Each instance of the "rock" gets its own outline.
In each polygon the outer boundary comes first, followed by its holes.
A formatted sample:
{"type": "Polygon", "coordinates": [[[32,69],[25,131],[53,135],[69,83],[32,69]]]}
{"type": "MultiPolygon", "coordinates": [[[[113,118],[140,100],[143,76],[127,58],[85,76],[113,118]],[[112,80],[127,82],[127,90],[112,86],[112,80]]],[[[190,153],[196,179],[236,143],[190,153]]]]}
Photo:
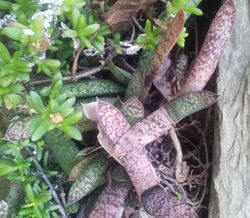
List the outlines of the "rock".
{"type": "Polygon", "coordinates": [[[221,96],[218,102],[216,123],[215,130],[215,142],[213,156],[213,164],[209,211],[209,218],[250,218],[250,125],[250,36],[250,0],[234,0],[236,8],[237,15],[233,33],[224,55],[219,64],[219,73],[217,82],[218,92],[221,96]]]}

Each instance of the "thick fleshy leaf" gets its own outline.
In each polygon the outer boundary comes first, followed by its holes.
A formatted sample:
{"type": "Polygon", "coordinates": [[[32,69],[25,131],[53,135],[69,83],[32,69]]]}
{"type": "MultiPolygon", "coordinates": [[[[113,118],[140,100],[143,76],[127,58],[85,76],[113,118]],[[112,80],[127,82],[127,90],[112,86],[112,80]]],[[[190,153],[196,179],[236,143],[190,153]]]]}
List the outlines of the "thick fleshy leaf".
{"type": "Polygon", "coordinates": [[[68,181],[75,181],[83,171],[90,163],[96,156],[96,154],[92,154],[92,155],[86,157],[82,160],[77,163],[72,169],[69,176],[68,181]]]}
{"type": "Polygon", "coordinates": [[[11,60],[11,56],[8,50],[4,44],[0,42],[0,52],[1,50],[0,57],[0,64],[2,61],[2,65],[3,63],[7,63],[11,60]]]}
{"type": "Polygon", "coordinates": [[[124,102],[124,104],[122,106],[122,112],[123,114],[131,125],[132,125],[140,121],[144,118],[144,108],[142,104],[136,97],[133,97],[124,102]]]}
{"type": "Polygon", "coordinates": [[[99,218],[101,217],[105,218],[112,217],[116,217],[116,215],[123,206],[126,198],[131,187],[132,186],[130,182],[112,182],[111,186],[106,186],[106,187],[99,197],[94,206],[88,217],[91,218],[99,218]]]}
{"type": "Polygon", "coordinates": [[[30,97],[32,105],[37,112],[42,113],[45,108],[45,107],[41,98],[39,94],[33,91],[30,92],[30,97]]]}
{"type": "Polygon", "coordinates": [[[73,204],[73,203],[78,201],[91,192],[96,188],[105,183],[106,179],[106,172],[110,164],[110,159],[109,161],[108,157],[103,154],[101,154],[91,162],[77,179],[72,186],[69,192],[68,201],[68,205],[73,204]]]}
{"type": "Polygon", "coordinates": [[[131,74],[125,70],[116,66],[112,61],[108,61],[107,64],[107,65],[110,70],[112,74],[118,82],[119,82],[124,85],[127,85],[128,84],[130,79],[131,79],[131,74]]]}
{"type": "Polygon", "coordinates": [[[232,29],[235,18],[235,9],[234,4],[232,0],[227,0],[224,4],[220,9],[214,19],[209,29],[206,37],[199,54],[194,63],[191,69],[186,81],[184,85],[179,92],[178,95],[182,95],[190,92],[202,90],[203,89],[214,72],[220,57],[222,55],[227,42],[231,34],[232,29]]]}
{"type": "Polygon", "coordinates": [[[152,164],[148,158],[146,153],[144,149],[136,149],[136,150],[128,152],[118,158],[121,160],[121,164],[125,167],[128,174],[138,194],[140,195],[145,191],[155,186],[159,185],[159,179],[154,168],[152,164]]]}
{"type": "Polygon", "coordinates": [[[192,114],[198,111],[206,108],[213,104],[217,101],[218,97],[219,96],[211,92],[205,91],[200,91],[198,92],[193,92],[183,96],[176,98],[171,101],[165,106],[169,114],[175,121],[183,119],[183,118],[192,114]]]}
{"type": "Polygon", "coordinates": [[[26,122],[17,121],[9,125],[9,126],[5,134],[4,139],[10,141],[19,141],[28,139],[32,136],[31,135],[26,122]]]}
{"type": "Polygon", "coordinates": [[[145,147],[147,144],[152,142],[159,137],[168,132],[168,131],[172,126],[174,124],[174,120],[169,116],[165,108],[162,107],[151,114],[141,121],[142,122],[137,123],[128,130],[119,140],[116,144],[114,149],[114,153],[112,154],[119,156],[119,155],[132,152],[132,151],[139,150],[145,147]]]}
{"type": "Polygon", "coordinates": [[[49,127],[48,121],[47,120],[43,120],[45,121],[42,121],[35,131],[32,133],[32,141],[35,141],[41,138],[47,131],[49,127]]]}
{"type": "Polygon", "coordinates": [[[124,135],[130,127],[129,123],[120,111],[112,105],[108,103],[99,100],[98,103],[98,109],[97,111],[100,124],[107,135],[113,143],[114,144],[118,141],[120,137],[124,135]]]}
{"type": "Polygon", "coordinates": [[[143,193],[141,197],[142,203],[145,209],[149,214],[154,216],[155,217],[166,217],[173,218],[177,217],[186,218],[198,218],[198,216],[195,212],[190,205],[188,205],[184,199],[178,199],[178,197],[171,193],[165,190],[158,186],[159,187],[154,187],[150,189],[143,193]]]}

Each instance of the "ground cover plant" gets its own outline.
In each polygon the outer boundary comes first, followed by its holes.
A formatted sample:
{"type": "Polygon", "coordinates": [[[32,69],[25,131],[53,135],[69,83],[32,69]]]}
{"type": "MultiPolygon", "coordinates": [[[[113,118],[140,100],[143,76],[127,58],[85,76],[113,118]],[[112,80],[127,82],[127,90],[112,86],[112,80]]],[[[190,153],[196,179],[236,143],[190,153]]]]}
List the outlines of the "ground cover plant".
{"type": "Polygon", "coordinates": [[[203,208],[207,206],[208,182],[210,159],[207,139],[212,112],[211,105],[216,102],[218,95],[209,91],[202,91],[214,72],[217,64],[229,39],[233,24],[235,12],[232,0],[228,0],[220,7],[211,24],[199,53],[188,55],[188,31],[192,32],[190,17],[202,16],[203,12],[198,7],[201,1],[187,0],[158,1],[154,0],[130,1],[132,0],[104,1],[74,0],[44,1],[21,0],[11,1],[0,0],[0,112],[2,125],[0,147],[0,196],[2,200],[0,205],[3,215],[10,217],[147,217],[203,217],[203,208]]]}

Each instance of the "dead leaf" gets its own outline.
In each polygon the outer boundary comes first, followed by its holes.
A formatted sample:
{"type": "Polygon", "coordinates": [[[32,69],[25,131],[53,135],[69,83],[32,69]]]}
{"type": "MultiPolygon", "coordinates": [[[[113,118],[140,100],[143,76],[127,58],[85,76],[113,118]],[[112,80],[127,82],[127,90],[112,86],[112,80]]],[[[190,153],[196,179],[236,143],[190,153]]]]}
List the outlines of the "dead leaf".
{"type": "Polygon", "coordinates": [[[142,10],[146,10],[148,6],[157,1],[155,0],[142,0],[138,1],[130,0],[118,0],[109,10],[108,12],[103,15],[104,20],[111,28],[113,32],[121,31],[123,30],[131,24],[131,20],[134,15],[138,12],[142,10]]]}

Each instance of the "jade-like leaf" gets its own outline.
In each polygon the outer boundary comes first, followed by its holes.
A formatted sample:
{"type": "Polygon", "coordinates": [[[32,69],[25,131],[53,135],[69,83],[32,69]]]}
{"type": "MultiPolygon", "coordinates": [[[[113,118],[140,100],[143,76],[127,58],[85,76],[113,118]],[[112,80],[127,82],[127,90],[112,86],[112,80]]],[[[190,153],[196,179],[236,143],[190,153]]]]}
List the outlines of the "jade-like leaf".
{"type": "Polygon", "coordinates": [[[43,120],[39,125],[34,131],[32,134],[32,141],[37,141],[39,139],[48,131],[49,125],[47,120],[43,120]]]}
{"type": "Polygon", "coordinates": [[[105,183],[106,179],[106,172],[110,164],[110,159],[109,161],[108,157],[103,154],[101,154],[91,162],[77,179],[72,186],[69,192],[68,201],[68,205],[73,204],[73,203],[78,201],[91,192],[96,188],[105,183]]]}
{"type": "Polygon", "coordinates": [[[231,34],[232,29],[235,18],[235,8],[234,4],[232,0],[227,0],[217,13],[208,31],[207,35],[200,51],[190,71],[185,83],[177,95],[182,95],[190,92],[202,90],[203,89],[214,72],[220,57],[222,55],[227,42],[231,34]]]}
{"type": "Polygon", "coordinates": [[[123,103],[122,107],[122,111],[121,111],[131,125],[132,125],[140,121],[144,118],[144,108],[142,104],[136,97],[132,97],[123,103]]]}
{"type": "Polygon", "coordinates": [[[33,91],[31,91],[30,94],[30,98],[32,105],[34,108],[38,113],[42,113],[45,108],[45,107],[41,98],[39,94],[33,91]]]}
{"type": "Polygon", "coordinates": [[[4,44],[0,42],[0,52],[1,50],[0,55],[0,62],[1,64],[6,63],[7,63],[11,60],[11,56],[8,50],[4,44]]]}
{"type": "Polygon", "coordinates": [[[193,92],[183,96],[176,98],[171,101],[165,106],[169,114],[175,121],[183,119],[183,118],[192,114],[198,111],[208,107],[216,102],[219,96],[211,92],[205,91],[196,91],[198,92],[193,92]]]}
{"type": "Polygon", "coordinates": [[[82,35],[85,36],[90,36],[96,32],[100,26],[100,24],[96,24],[98,23],[89,25],[88,26],[81,30],[82,35]]]}

